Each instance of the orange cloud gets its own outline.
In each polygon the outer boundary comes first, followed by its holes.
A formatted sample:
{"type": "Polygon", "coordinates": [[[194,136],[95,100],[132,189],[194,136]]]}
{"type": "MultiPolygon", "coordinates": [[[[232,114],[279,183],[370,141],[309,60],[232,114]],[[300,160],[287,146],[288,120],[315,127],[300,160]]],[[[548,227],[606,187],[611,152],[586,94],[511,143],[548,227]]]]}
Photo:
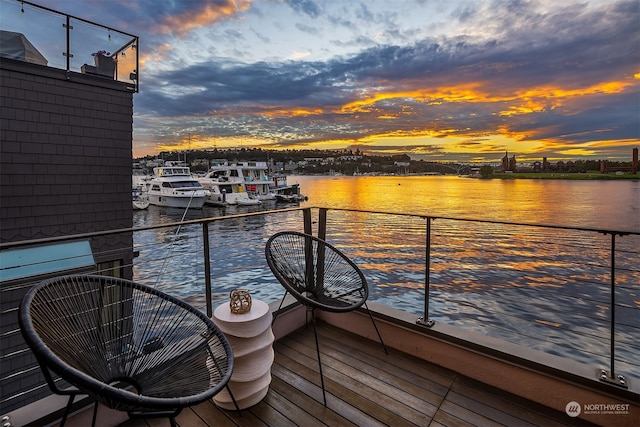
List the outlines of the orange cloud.
{"type": "Polygon", "coordinates": [[[516,93],[510,100],[522,100],[521,104],[510,106],[508,110],[498,112],[502,116],[511,116],[515,115],[526,114],[551,108],[556,108],[564,105],[564,100],[580,97],[594,95],[620,93],[637,83],[630,81],[612,81],[608,82],[604,82],[585,88],[567,89],[548,87],[540,87],[516,93]]]}
{"type": "Polygon", "coordinates": [[[139,67],[144,71],[146,62],[157,62],[161,61],[170,55],[172,48],[170,44],[165,43],[165,44],[155,46],[153,51],[141,53],[139,59],[139,67]]]}
{"type": "Polygon", "coordinates": [[[265,112],[261,110],[260,114],[270,118],[280,118],[297,117],[301,117],[313,115],[319,115],[324,113],[323,109],[319,108],[311,109],[301,108],[287,109],[277,108],[273,108],[265,112]]]}
{"type": "Polygon", "coordinates": [[[543,86],[507,94],[499,94],[487,88],[480,82],[467,83],[454,86],[442,86],[437,89],[419,89],[411,91],[389,92],[382,92],[345,104],[338,112],[343,114],[368,113],[376,110],[376,103],[387,100],[397,100],[408,99],[429,104],[454,103],[485,103],[508,102],[513,103],[507,110],[499,111],[498,115],[505,116],[519,115],[556,108],[564,105],[563,100],[583,96],[619,93],[638,83],[630,80],[602,82],[586,88],[566,89],[549,86],[543,86]]]}
{"type": "Polygon", "coordinates": [[[429,89],[418,89],[413,91],[391,92],[385,93],[383,92],[377,93],[365,99],[354,101],[344,105],[339,112],[343,114],[350,114],[359,112],[364,113],[375,110],[375,104],[381,101],[395,99],[411,99],[418,102],[440,104],[443,102],[482,102],[486,100],[486,95],[478,90],[481,85],[480,83],[469,83],[456,86],[446,87],[441,88],[436,91],[429,89]]]}
{"type": "Polygon", "coordinates": [[[205,4],[202,9],[187,12],[180,15],[168,16],[165,21],[159,28],[160,32],[166,34],[176,33],[182,37],[195,28],[199,28],[235,15],[246,10],[250,7],[253,0],[227,0],[222,4],[205,4]]]}

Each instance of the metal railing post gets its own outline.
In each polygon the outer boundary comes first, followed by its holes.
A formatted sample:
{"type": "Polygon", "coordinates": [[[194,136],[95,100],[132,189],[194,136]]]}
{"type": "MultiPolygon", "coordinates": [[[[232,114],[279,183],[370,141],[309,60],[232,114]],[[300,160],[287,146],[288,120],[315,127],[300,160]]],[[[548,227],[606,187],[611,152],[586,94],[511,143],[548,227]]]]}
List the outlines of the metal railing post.
{"type": "Polygon", "coordinates": [[[303,219],[304,233],[311,235],[313,234],[312,231],[312,224],[311,209],[307,208],[303,210],[303,219]]]}
{"type": "Polygon", "coordinates": [[[430,283],[430,263],[431,241],[431,225],[432,217],[426,217],[426,233],[425,256],[425,278],[424,301],[424,314],[416,322],[417,324],[429,327],[433,326],[435,322],[429,318],[430,283]]]}
{"type": "Polygon", "coordinates": [[[70,70],[70,58],[73,56],[70,51],[70,31],[72,28],[70,22],[70,16],[66,14],[66,20],[64,25],[66,32],[66,50],[63,54],[66,58],[66,68],[67,74],[70,70]]]}
{"type": "Polygon", "coordinates": [[[210,256],[210,251],[209,236],[208,225],[207,221],[202,223],[203,247],[204,266],[205,272],[205,294],[206,308],[207,316],[211,318],[213,316],[212,299],[212,286],[211,279],[210,256]]]}
{"type": "Polygon", "coordinates": [[[326,240],[327,218],[327,209],[325,208],[320,208],[319,210],[318,227],[317,237],[323,240],[326,240]]]}
{"type": "MultiPolygon", "coordinates": [[[[601,370],[600,375],[600,380],[624,388],[628,388],[626,380],[624,376],[615,373],[615,328],[616,316],[615,311],[616,307],[615,294],[615,287],[616,283],[615,274],[615,239],[617,233],[613,232],[611,233],[610,272],[610,311],[611,315],[610,332],[610,371],[608,372],[604,369],[601,370]]],[[[620,233],[621,237],[624,233],[620,233]]]]}

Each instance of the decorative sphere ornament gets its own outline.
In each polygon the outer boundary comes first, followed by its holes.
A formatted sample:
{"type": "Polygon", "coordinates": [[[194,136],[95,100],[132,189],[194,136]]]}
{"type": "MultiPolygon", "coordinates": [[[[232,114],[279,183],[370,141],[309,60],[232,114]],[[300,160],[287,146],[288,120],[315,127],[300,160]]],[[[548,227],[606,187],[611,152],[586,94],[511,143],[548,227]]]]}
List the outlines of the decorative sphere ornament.
{"type": "Polygon", "coordinates": [[[247,289],[233,289],[230,293],[230,311],[234,314],[243,314],[249,312],[251,308],[251,297],[247,289]]]}

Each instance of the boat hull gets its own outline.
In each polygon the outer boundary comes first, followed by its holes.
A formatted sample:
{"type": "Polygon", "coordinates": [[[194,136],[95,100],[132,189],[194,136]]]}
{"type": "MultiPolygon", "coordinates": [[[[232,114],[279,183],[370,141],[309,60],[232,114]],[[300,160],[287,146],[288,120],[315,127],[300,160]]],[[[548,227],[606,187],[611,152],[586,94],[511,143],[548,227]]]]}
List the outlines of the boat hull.
{"type": "Polygon", "coordinates": [[[242,206],[250,206],[261,205],[262,203],[260,200],[256,199],[238,199],[236,202],[237,205],[242,206]]]}
{"type": "Polygon", "coordinates": [[[133,200],[132,202],[132,206],[134,210],[142,210],[147,209],[150,204],[149,200],[133,200]]]}
{"type": "Polygon", "coordinates": [[[178,208],[187,209],[185,208],[196,209],[202,209],[205,203],[207,196],[196,196],[192,197],[188,196],[172,196],[149,194],[149,200],[150,204],[157,206],[178,208]]]}

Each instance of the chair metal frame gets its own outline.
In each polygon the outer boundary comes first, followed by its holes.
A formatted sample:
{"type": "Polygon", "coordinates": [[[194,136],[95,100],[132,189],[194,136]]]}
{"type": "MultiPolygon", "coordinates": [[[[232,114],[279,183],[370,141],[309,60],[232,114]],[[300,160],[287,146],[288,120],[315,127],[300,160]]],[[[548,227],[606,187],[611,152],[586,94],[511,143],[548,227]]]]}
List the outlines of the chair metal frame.
{"type": "Polygon", "coordinates": [[[184,408],[208,400],[226,387],[239,413],[238,406],[228,385],[234,365],[233,353],[227,339],[211,319],[195,308],[176,298],[150,287],[122,279],[105,276],[76,275],[58,277],[44,281],[30,289],[24,297],[20,306],[19,321],[22,334],[33,353],[49,386],[54,393],[69,396],[61,424],[65,423],[77,395],[89,395],[95,399],[92,424],[95,425],[99,402],[110,408],[127,412],[131,418],[169,417],[172,427],[176,425],[175,418],[184,408]],[[57,385],[53,373],[73,387],[62,388],[57,385]]]}
{"type": "Polygon", "coordinates": [[[299,302],[305,306],[312,319],[324,406],[327,405],[325,389],[316,323],[315,310],[342,313],[350,312],[364,306],[386,354],[388,351],[372,315],[366,304],[369,295],[368,284],[360,268],[341,251],[326,241],[312,235],[293,231],[283,231],[270,236],[265,246],[265,257],[271,271],[286,290],[273,320],[274,325],[288,292],[299,302]]]}

